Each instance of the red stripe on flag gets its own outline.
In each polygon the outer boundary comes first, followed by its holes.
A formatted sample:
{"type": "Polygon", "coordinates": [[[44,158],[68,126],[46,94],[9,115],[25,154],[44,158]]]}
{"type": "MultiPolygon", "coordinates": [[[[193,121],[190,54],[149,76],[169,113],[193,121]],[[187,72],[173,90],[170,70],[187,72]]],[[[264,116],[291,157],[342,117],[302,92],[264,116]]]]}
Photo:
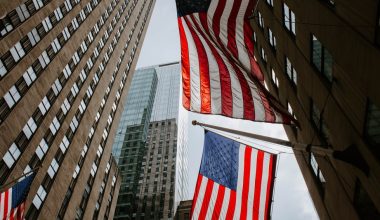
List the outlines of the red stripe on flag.
{"type": "MultiPolygon", "coordinates": [[[[232,99],[231,82],[230,75],[225,63],[216,49],[209,38],[205,34],[198,24],[194,17],[191,17],[193,22],[195,25],[195,27],[201,35],[206,42],[213,54],[214,58],[216,61],[218,65],[219,73],[220,77],[221,93],[221,98],[222,114],[231,117],[232,115],[232,104],[233,100],[232,99]]],[[[201,24],[203,29],[206,29],[208,27],[207,22],[207,17],[206,19],[207,14],[203,13],[199,13],[201,24]]]]}
{"type": "Polygon", "coordinates": [[[209,179],[207,181],[206,190],[204,195],[202,204],[198,219],[202,219],[201,220],[206,218],[207,211],[208,209],[211,196],[213,189],[214,181],[213,181],[209,179]]]}
{"type": "Polygon", "coordinates": [[[195,189],[194,195],[192,203],[191,213],[190,217],[192,217],[196,203],[200,188],[202,181],[203,176],[200,174],[198,174],[198,176],[195,189]]]}
{"type": "Polygon", "coordinates": [[[15,210],[17,215],[17,207],[15,208],[11,208],[10,217],[9,215],[9,220],[13,220],[14,218],[15,212],[14,214],[15,210]]]}
{"type": "Polygon", "coordinates": [[[183,26],[181,18],[178,18],[178,22],[180,38],[181,46],[181,55],[182,75],[183,96],[182,97],[183,101],[183,105],[185,109],[190,110],[190,100],[191,96],[190,87],[190,66],[189,53],[188,44],[185,32],[183,26]]]}
{"type": "Polygon", "coordinates": [[[236,42],[236,21],[237,15],[239,11],[241,3],[241,0],[234,0],[233,2],[233,6],[228,19],[227,28],[228,26],[227,35],[228,40],[227,45],[227,47],[232,54],[236,59],[239,59],[239,57],[236,42]]]}
{"type": "Polygon", "coordinates": [[[255,186],[254,194],[253,211],[253,220],[257,220],[259,216],[259,210],[260,200],[261,194],[260,196],[261,191],[262,175],[263,168],[263,164],[264,152],[259,150],[257,153],[256,171],[255,186]]]}
{"type": "Polygon", "coordinates": [[[225,187],[223,185],[219,185],[218,190],[218,192],[216,200],[215,205],[212,216],[211,220],[218,220],[221,212],[221,210],[223,203],[225,192],[225,187]]]}
{"type": "Polygon", "coordinates": [[[226,4],[226,0],[219,0],[217,7],[213,16],[212,23],[212,27],[214,34],[217,38],[219,38],[220,28],[220,21],[226,4]]]}
{"type": "Polygon", "coordinates": [[[275,164],[275,157],[274,155],[270,155],[269,168],[268,173],[269,171],[268,180],[268,181],[266,193],[266,198],[265,207],[264,220],[266,220],[270,218],[270,207],[271,201],[270,201],[272,197],[273,185],[274,178],[273,177],[274,173],[274,169],[273,164],[275,164]]]}
{"type": "Polygon", "coordinates": [[[252,148],[248,146],[245,147],[244,163],[244,167],[242,195],[241,211],[240,215],[240,219],[247,219],[247,209],[249,190],[250,180],[251,166],[251,162],[252,148]]]}
{"type": "MultiPolygon", "coordinates": [[[[193,27],[189,22],[187,16],[184,17],[184,18],[187,25],[189,29],[195,44],[197,51],[199,63],[200,87],[201,108],[201,112],[206,113],[211,113],[211,104],[210,85],[209,66],[207,54],[205,49],[199,37],[195,31],[193,27]]],[[[191,16],[190,14],[191,18],[193,18],[192,14],[191,16]]]]}
{"type": "Polygon", "coordinates": [[[226,216],[226,220],[232,220],[234,216],[235,209],[236,203],[236,191],[232,190],[231,189],[230,194],[229,203],[226,216]]]}
{"type": "Polygon", "coordinates": [[[258,88],[258,93],[259,93],[262,104],[264,106],[265,112],[265,121],[271,122],[275,122],[276,121],[276,117],[270,104],[269,103],[269,102],[263,91],[259,90],[259,87],[258,82],[256,85],[258,88]]]}
{"type": "Polygon", "coordinates": [[[6,217],[8,214],[8,207],[10,202],[9,199],[9,191],[11,190],[8,190],[4,192],[4,204],[3,217],[6,218],[8,217],[6,217]]]}

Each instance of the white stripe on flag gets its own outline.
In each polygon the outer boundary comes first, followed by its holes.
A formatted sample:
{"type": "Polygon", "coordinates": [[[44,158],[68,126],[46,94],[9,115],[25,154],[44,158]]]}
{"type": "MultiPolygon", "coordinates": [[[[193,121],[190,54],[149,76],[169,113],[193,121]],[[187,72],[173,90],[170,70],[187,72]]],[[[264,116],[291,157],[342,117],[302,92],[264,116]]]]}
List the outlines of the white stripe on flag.
{"type": "Polygon", "coordinates": [[[0,194],[0,215],[1,219],[4,219],[4,208],[5,200],[4,202],[5,198],[5,192],[4,192],[0,194]]]}
{"type": "Polygon", "coordinates": [[[205,193],[207,183],[208,179],[208,178],[202,176],[202,179],[201,184],[199,188],[199,191],[193,214],[192,219],[198,219],[199,215],[202,205],[205,193]]]}
{"type": "Polygon", "coordinates": [[[267,153],[264,154],[263,163],[262,181],[261,188],[260,202],[259,211],[259,218],[260,220],[264,220],[265,214],[265,208],[267,189],[268,183],[269,169],[270,159],[270,155],[267,153]]]}
{"type": "Polygon", "coordinates": [[[244,28],[244,16],[246,12],[249,2],[249,0],[242,0],[236,20],[236,42],[238,53],[238,57],[245,70],[246,71],[251,72],[251,68],[250,61],[247,49],[244,38],[244,34],[245,32],[243,26],[244,28]]]}
{"type": "Polygon", "coordinates": [[[233,6],[234,1],[229,0],[225,0],[226,4],[223,11],[220,21],[220,31],[219,36],[222,42],[227,49],[228,39],[228,28],[229,30],[228,23],[229,17],[230,17],[233,6]]]}
{"type": "MultiPolygon", "coordinates": [[[[213,114],[220,114],[222,113],[221,106],[221,95],[222,97],[221,90],[220,79],[219,68],[215,58],[210,48],[201,34],[198,34],[199,37],[206,51],[208,60],[209,70],[210,89],[211,101],[211,110],[213,114]]],[[[203,32],[206,35],[205,31],[202,27],[198,13],[194,13],[194,17],[198,26],[203,32]]],[[[188,20],[193,24],[194,21],[191,19],[188,20]]],[[[199,33],[197,29],[195,28],[196,32],[199,33]]]]}
{"type": "Polygon", "coordinates": [[[199,59],[195,43],[191,33],[186,22],[184,18],[183,17],[181,18],[185,33],[188,44],[189,53],[190,69],[190,86],[191,90],[190,99],[191,97],[190,104],[190,108],[193,112],[194,111],[200,112],[201,108],[201,101],[200,99],[201,95],[200,86],[199,65],[199,59]]]}
{"type": "Polygon", "coordinates": [[[211,219],[215,206],[216,200],[218,194],[219,184],[218,184],[215,182],[214,182],[212,191],[210,200],[206,216],[205,220],[206,219],[211,219]]]}
{"type": "Polygon", "coordinates": [[[254,193],[255,187],[256,171],[256,167],[258,150],[253,148],[252,150],[250,167],[250,171],[251,171],[250,175],[248,196],[247,211],[247,219],[253,219],[253,211],[254,193]]]}
{"type": "Polygon", "coordinates": [[[236,73],[230,63],[230,62],[224,60],[230,74],[231,84],[232,97],[233,107],[233,113],[232,117],[239,118],[243,118],[244,114],[243,97],[240,83],[236,73]]]}
{"type": "Polygon", "coordinates": [[[236,193],[236,202],[235,206],[234,219],[238,219],[240,218],[242,197],[242,190],[244,179],[244,167],[245,151],[246,147],[244,144],[240,144],[239,149],[239,162],[238,177],[236,193]]]}
{"type": "Polygon", "coordinates": [[[225,189],[225,193],[224,196],[221,210],[220,214],[219,219],[226,219],[230,197],[231,189],[230,189],[226,187],[225,189]]]}

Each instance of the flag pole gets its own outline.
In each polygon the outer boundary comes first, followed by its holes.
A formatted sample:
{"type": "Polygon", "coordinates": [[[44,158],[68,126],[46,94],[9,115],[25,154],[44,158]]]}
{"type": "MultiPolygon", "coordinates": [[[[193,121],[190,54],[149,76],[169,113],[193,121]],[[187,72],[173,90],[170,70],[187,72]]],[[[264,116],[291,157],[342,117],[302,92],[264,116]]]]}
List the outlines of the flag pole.
{"type": "Polygon", "coordinates": [[[39,169],[42,166],[38,166],[36,167],[27,173],[24,174],[14,179],[6,184],[0,186],[0,192],[3,192],[5,188],[6,190],[8,187],[8,186],[12,185],[18,181],[20,179],[31,174],[39,169]]]}
{"type": "Polygon", "coordinates": [[[198,125],[202,127],[207,127],[213,129],[246,137],[251,138],[270,143],[292,148],[294,150],[296,150],[306,152],[312,152],[319,155],[328,156],[332,156],[334,151],[332,149],[324,148],[322,146],[307,144],[297,143],[293,143],[289,141],[284,140],[270,137],[241,131],[227,128],[203,123],[193,120],[191,124],[195,126],[198,125]]]}

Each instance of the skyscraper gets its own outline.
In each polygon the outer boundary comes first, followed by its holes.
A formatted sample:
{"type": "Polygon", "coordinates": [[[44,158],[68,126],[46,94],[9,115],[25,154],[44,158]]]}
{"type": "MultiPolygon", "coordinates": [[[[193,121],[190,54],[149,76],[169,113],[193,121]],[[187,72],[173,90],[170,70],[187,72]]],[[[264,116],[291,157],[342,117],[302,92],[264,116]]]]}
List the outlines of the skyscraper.
{"type": "Polygon", "coordinates": [[[380,131],[379,127],[380,97],[378,87],[380,77],[378,73],[380,56],[379,48],[380,42],[380,1],[311,0],[306,2],[287,0],[267,0],[258,2],[256,13],[252,17],[251,23],[254,29],[255,51],[256,57],[265,75],[266,83],[272,94],[278,98],[298,120],[300,124],[299,128],[286,127],[287,135],[292,142],[310,144],[312,153],[294,152],[300,167],[316,209],[321,219],[380,219],[380,153],[380,131]],[[314,145],[339,152],[333,156],[317,154],[313,149],[314,145]]]}
{"type": "Polygon", "coordinates": [[[119,105],[123,106],[135,65],[145,34],[155,1],[151,0],[138,1],[106,0],[28,0],[24,1],[0,1],[0,159],[0,184],[11,183],[23,174],[34,171],[36,175],[27,198],[26,209],[26,219],[94,219],[113,218],[120,182],[119,172],[111,153],[112,140],[118,125],[112,121],[118,121],[121,113],[119,105]]]}
{"type": "MultiPolygon", "coordinates": [[[[157,74],[157,88],[150,94],[154,94],[154,103],[150,103],[151,112],[150,121],[145,143],[145,152],[141,161],[139,166],[135,166],[129,160],[119,161],[119,165],[127,167],[139,174],[138,178],[122,174],[124,179],[133,180],[139,188],[129,189],[126,188],[126,193],[135,194],[136,200],[128,204],[135,211],[129,212],[117,208],[117,217],[120,212],[120,218],[153,219],[164,219],[173,218],[176,198],[184,199],[186,189],[181,187],[186,185],[176,186],[176,183],[185,181],[176,181],[177,176],[185,178],[186,174],[187,165],[182,161],[180,171],[177,167],[178,161],[177,145],[181,150],[184,146],[177,144],[179,98],[180,76],[180,66],[178,62],[143,68],[137,71],[136,76],[142,72],[149,72],[157,74]]],[[[130,117],[133,118],[133,114],[141,112],[146,104],[136,104],[143,103],[146,98],[143,94],[140,94],[133,105],[126,105],[126,109],[133,109],[138,105],[139,110],[125,110],[131,112],[130,117]]],[[[118,141],[129,143],[133,138],[132,132],[124,128],[120,127],[119,133],[125,131],[125,135],[118,141]]],[[[133,90],[139,91],[146,90],[149,86],[140,84],[136,86],[132,85],[133,90]]],[[[126,148],[121,148],[121,155],[125,154],[127,158],[132,155],[130,150],[126,152],[126,148]]],[[[184,158],[186,155],[182,154],[178,157],[187,162],[184,158]]],[[[121,126],[125,122],[121,121],[121,126]]],[[[135,117],[139,118],[138,113],[135,117]]],[[[146,121],[144,121],[144,129],[146,121]]]]}
{"type": "Polygon", "coordinates": [[[139,180],[143,158],[146,152],[145,144],[153,106],[153,102],[155,97],[157,84],[157,75],[155,69],[144,69],[140,70],[137,70],[133,78],[127,98],[124,110],[120,120],[113,148],[113,153],[117,159],[122,179],[117,205],[115,219],[131,219],[136,209],[136,195],[138,194],[139,180]]]}

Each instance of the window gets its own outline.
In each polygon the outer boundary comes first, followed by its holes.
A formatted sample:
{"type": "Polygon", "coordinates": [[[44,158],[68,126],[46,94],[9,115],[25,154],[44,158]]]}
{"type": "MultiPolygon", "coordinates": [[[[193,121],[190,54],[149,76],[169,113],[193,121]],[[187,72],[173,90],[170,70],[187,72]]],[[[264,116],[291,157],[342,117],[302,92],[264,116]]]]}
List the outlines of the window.
{"type": "Polygon", "coordinates": [[[314,173],[314,174],[318,181],[321,187],[323,188],[325,183],[326,183],[326,181],[319,166],[313,153],[310,153],[310,165],[314,173]]]}
{"type": "Polygon", "coordinates": [[[61,108],[64,114],[66,115],[66,114],[69,110],[71,106],[70,105],[70,104],[67,99],[66,97],[63,103],[62,102],[61,108]]]}
{"type": "Polygon", "coordinates": [[[46,96],[45,96],[39,105],[40,106],[38,106],[43,116],[44,114],[45,116],[45,113],[49,110],[50,106],[50,103],[46,96]]]}
{"type": "Polygon", "coordinates": [[[33,0],[34,5],[37,10],[42,7],[43,7],[43,3],[42,0],[33,0]]]}
{"type": "Polygon", "coordinates": [[[279,81],[274,70],[272,68],[272,80],[274,84],[275,84],[278,89],[279,87],[279,81]]]}
{"type": "Polygon", "coordinates": [[[71,74],[72,73],[70,68],[68,64],[67,64],[63,70],[64,75],[67,80],[71,74]]]}
{"type": "MultiPolygon", "coordinates": [[[[322,141],[324,142],[328,142],[329,136],[329,131],[323,119],[320,111],[313,101],[312,100],[312,104],[311,108],[312,112],[311,114],[314,125],[317,129],[317,130],[322,137],[323,139],[322,141]]],[[[326,144],[328,143],[324,143],[326,144]]]]}
{"type": "Polygon", "coordinates": [[[86,74],[82,68],[82,72],[81,70],[79,77],[80,76],[81,81],[84,82],[87,76],[86,75],[86,74]]]}
{"type": "Polygon", "coordinates": [[[10,51],[13,58],[16,62],[20,60],[25,54],[25,53],[20,43],[21,42],[17,42],[11,49],[10,47],[10,51]]]}
{"type": "Polygon", "coordinates": [[[74,97],[78,94],[79,90],[76,82],[75,82],[72,87],[71,90],[72,94],[74,97]]]}
{"type": "Polygon", "coordinates": [[[78,18],[74,18],[71,23],[72,23],[72,25],[75,31],[79,26],[77,19],[78,18]]]}
{"type": "Polygon", "coordinates": [[[43,51],[41,55],[38,58],[39,61],[43,69],[45,69],[45,68],[50,62],[50,57],[49,59],[48,55],[46,51],[43,51]]]}
{"type": "Polygon", "coordinates": [[[286,73],[290,80],[296,85],[297,85],[297,73],[294,67],[291,63],[289,59],[285,56],[286,73]]]}
{"type": "Polygon", "coordinates": [[[56,17],[58,21],[62,19],[63,17],[62,12],[60,8],[60,7],[56,8],[54,11],[55,17],[56,17]]]}
{"type": "Polygon", "coordinates": [[[61,46],[57,38],[55,38],[51,44],[52,47],[55,53],[57,53],[61,48],[61,46]]]}
{"type": "Polygon", "coordinates": [[[64,3],[65,7],[66,7],[67,11],[69,11],[73,8],[72,7],[70,0],[66,0],[64,3]]]}
{"type": "Polygon", "coordinates": [[[284,2],[283,4],[284,16],[283,18],[285,27],[294,35],[296,35],[296,26],[295,28],[296,22],[296,18],[294,12],[290,10],[290,9],[286,3],[284,2]]]}
{"type": "Polygon", "coordinates": [[[261,13],[262,12],[258,12],[258,23],[261,28],[264,28],[264,19],[261,13]]]}
{"type": "Polygon", "coordinates": [[[46,196],[47,193],[46,192],[44,188],[40,185],[39,189],[38,190],[36,195],[33,200],[33,205],[38,209],[39,209],[46,196]]]}
{"type": "Polygon", "coordinates": [[[48,173],[50,177],[51,178],[53,179],[57,171],[58,171],[59,165],[55,158],[54,157],[48,169],[48,173]]]}
{"type": "Polygon", "coordinates": [[[60,124],[57,118],[55,117],[54,117],[52,122],[49,127],[53,135],[55,135],[57,131],[60,127],[60,124]]]}
{"type": "Polygon", "coordinates": [[[82,100],[79,106],[79,109],[81,113],[82,115],[84,111],[85,111],[86,107],[86,105],[83,100],[82,100]]]}
{"type": "Polygon", "coordinates": [[[62,33],[64,37],[65,41],[67,41],[70,37],[71,36],[69,31],[67,27],[65,27],[63,31],[62,32],[62,33]]]}
{"type": "Polygon", "coordinates": [[[330,81],[328,82],[332,82],[333,79],[332,74],[333,60],[331,55],[329,52],[313,34],[312,37],[312,62],[319,72],[320,72],[330,81]]]}
{"type": "Polygon", "coordinates": [[[23,75],[23,77],[27,85],[30,86],[35,79],[36,79],[36,75],[32,67],[29,67],[23,75]]]}
{"type": "Polygon", "coordinates": [[[9,108],[13,108],[12,107],[21,97],[18,91],[15,86],[12,86],[8,92],[4,95],[4,98],[9,107],[9,108]]]}
{"type": "Polygon", "coordinates": [[[42,22],[42,24],[44,28],[45,31],[47,32],[52,29],[52,25],[49,17],[46,17],[42,22]]]}
{"type": "Polygon", "coordinates": [[[40,40],[40,37],[36,29],[34,28],[33,27],[32,31],[30,31],[27,35],[33,47],[34,46],[38,43],[37,42],[41,41],[40,40]]]}
{"type": "Polygon", "coordinates": [[[77,52],[76,51],[72,57],[72,59],[75,65],[77,65],[80,60],[80,59],[77,52]]]}
{"type": "Polygon", "coordinates": [[[62,152],[62,153],[66,153],[65,152],[67,149],[70,143],[66,136],[64,136],[62,142],[60,144],[60,148],[62,152]]]}
{"type": "Polygon", "coordinates": [[[21,22],[25,21],[29,16],[30,18],[30,14],[28,10],[27,9],[25,4],[22,4],[16,8],[16,11],[19,17],[21,22]]]}
{"type": "Polygon", "coordinates": [[[91,172],[90,172],[92,176],[95,176],[97,170],[97,166],[94,161],[91,168],[91,172]]]}
{"type": "Polygon", "coordinates": [[[0,60],[0,76],[3,77],[7,72],[7,71],[1,59],[0,60]]]}
{"type": "Polygon", "coordinates": [[[26,139],[30,139],[30,138],[37,128],[37,124],[36,126],[35,122],[33,118],[30,118],[27,122],[23,129],[23,131],[25,135],[28,138],[26,139]]]}
{"type": "Polygon", "coordinates": [[[78,121],[76,117],[77,116],[74,116],[70,124],[70,127],[73,132],[75,132],[75,131],[78,126],[78,121]]]}
{"type": "Polygon", "coordinates": [[[53,85],[52,86],[53,91],[56,96],[58,95],[62,88],[62,86],[59,80],[60,79],[56,79],[53,85]]]}
{"type": "Polygon", "coordinates": [[[268,32],[269,42],[273,49],[277,48],[276,47],[276,38],[270,28],[268,28],[268,32]]]}
{"type": "Polygon", "coordinates": [[[40,160],[42,160],[48,149],[48,146],[44,138],[43,138],[38,146],[36,150],[36,153],[40,160]]]}
{"type": "Polygon", "coordinates": [[[263,61],[266,62],[267,62],[267,56],[265,52],[264,48],[261,48],[260,54],[263,61]]]}
{"type": "Polygon", "coordinates": [[[9,168],[11,168],[15,162],[19,157],[21,153],[19,149],[15,143],[12,143],[12,144],[6,153],[3,158],[3,160],[8,167],[9,168]]]}

